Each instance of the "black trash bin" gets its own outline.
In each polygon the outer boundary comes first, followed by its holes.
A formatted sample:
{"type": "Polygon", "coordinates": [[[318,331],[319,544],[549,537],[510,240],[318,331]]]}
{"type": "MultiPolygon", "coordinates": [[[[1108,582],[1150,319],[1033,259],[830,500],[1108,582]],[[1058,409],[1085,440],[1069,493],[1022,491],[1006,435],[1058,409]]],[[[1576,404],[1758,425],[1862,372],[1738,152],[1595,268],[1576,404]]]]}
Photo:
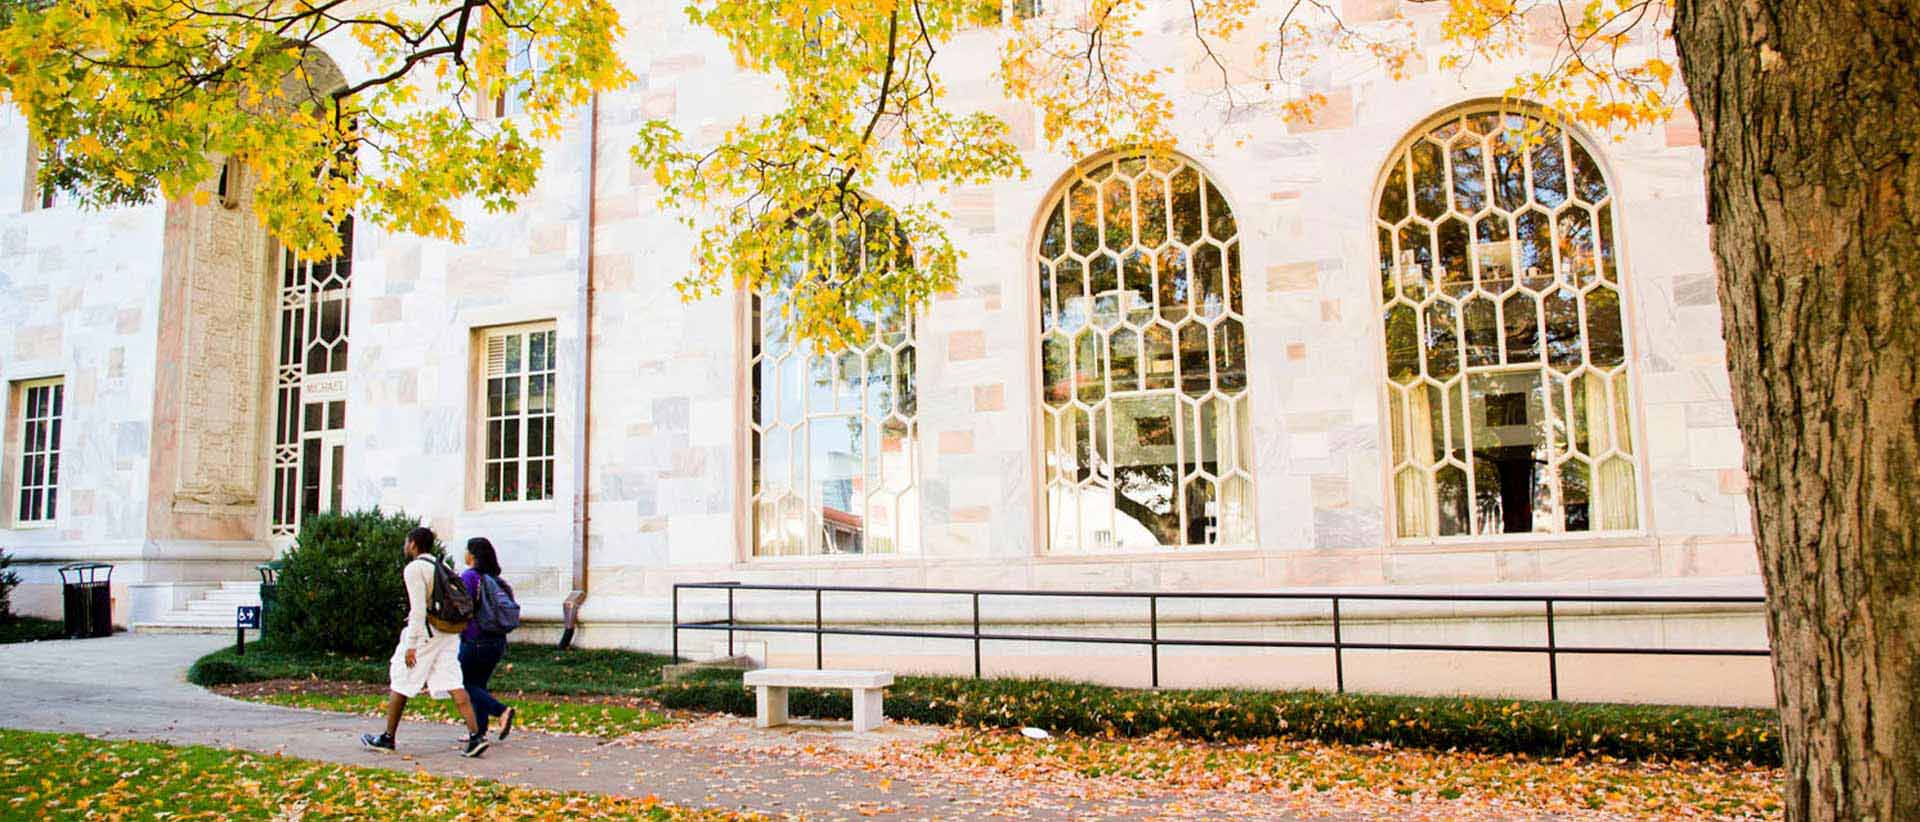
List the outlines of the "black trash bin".
{"type": "Polygon", "coordinates": [[[110,582],[112,565],[104,563],[75,563],[58,568],[62,580],[65,634],[70,638],[93,638],[110,636],[113,630],[112,617],[112,602],[110,582]]]}
{"type": "Polygon", "coordinates": [[[275,609],[277,602],[277,576],[283,565],[279,559],[256,566],[261,578],[259,593],[261,605],[261,614],[260,635],[264,638],[268,622],[267,614],[275,609]]]}

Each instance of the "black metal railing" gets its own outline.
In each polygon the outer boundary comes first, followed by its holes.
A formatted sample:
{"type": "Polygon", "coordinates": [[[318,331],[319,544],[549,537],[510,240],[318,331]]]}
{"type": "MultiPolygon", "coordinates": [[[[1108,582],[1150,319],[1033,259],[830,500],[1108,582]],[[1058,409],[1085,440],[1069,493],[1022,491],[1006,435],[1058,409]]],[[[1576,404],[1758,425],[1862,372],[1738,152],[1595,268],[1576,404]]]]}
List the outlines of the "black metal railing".
{"type": "Polygon", "coordinates": [[[903,638],[970,640],[973,648],[973,676],[982,676],[982,642],[993,641],[1126,645],[1148,646],[1152,687],[1160,687],[1160,647],[1286,648],[1332,650],[1336,690],[1345,693],[1344,651],[1422,651],[1543,654],[1548,658],[1550,697],[1559,699],[1559,657],[1570,655],[1637,655],[1727,657],[1766,657],[1770,650],[1739,648],[1560,645],[1557,641],[1555,603],[1630,606],[1704,606],[1765,605],[1763,596],[1673,596],[1651,595],[1346,593],[1314,592],[1140,592],[921,588],[704,582],[674,584],[672,596],[672,656],[678,658],[682,630],[725,631],[729,656],[733,656],[737,632],[811,634],[815,639],[815,667],[824,668],[824,639],[827,635],[903,638]],[[1545,645],[1358,641],[1345,640],[1342,631],[1342,602],[1475,603],[1536,604],[1542,606],[1546,629],[1545,645]],[[1331,640],[1303,640],[1161,637],[1160,600],[1200,600],[1322,601],[1330,604],[1331,640]],[[986,632],[982,630],[981,597],[1145,600],[1148,634],[1144,637],[986,632]],[[844,593],[968,597],[971,603],[971,631],[936,631],[854,626],[829,627],[824,620],[824,593],[844,593]],[[737,620],[736,597],[742,591],[813,592],[813,624],[743,623],[737,620]],[[686,622],[681,619],[682,590],[725,590],[726,618],[686,622]]]}

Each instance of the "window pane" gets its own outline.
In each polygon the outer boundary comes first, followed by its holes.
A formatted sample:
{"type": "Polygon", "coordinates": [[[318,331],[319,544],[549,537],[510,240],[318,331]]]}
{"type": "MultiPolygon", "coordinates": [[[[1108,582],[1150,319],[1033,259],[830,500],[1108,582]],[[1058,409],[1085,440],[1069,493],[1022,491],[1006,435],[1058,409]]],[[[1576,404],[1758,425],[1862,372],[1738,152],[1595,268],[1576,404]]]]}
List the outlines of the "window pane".
{"type": "Polygon", "coordinates": [[[321,442],[315,438],[309,438],[303,442],[301,454],[302,460],[302,492],[299,512],[302,517],[320,511],[322,485],[323,479],[321,475],[321,442]]]}
{"type": "Polygon", "coordinates": [[[858,504],[864,500],[862,434],[860,417],[837,417],[813,422],[808,426],[810,486],[809,495],[818,510],[818,524],[822,553],[860,553],[863,545],[863,506],[858,504]]]}
{"type": "Polygon", "coordinates": [[[1156,396],[1118,400],[1113,403],[1114,495],[1112,499],[1114,530],[1111,544],[1120,547],[1163,547],[1181,545],[1175,486],[1177,473],[1176,418],[1176,398],[1169,393],[1156,396]]]}
{"type": "Polygon", "coordinates": [[[1544,391],[1539,370],[1529,370],[1474,375],[1469,382],[1469,425],[1472,429],[1476,511],[1481,533],[1523,533],[1549,529],[1552,513],[1551,462],[1544,391]]]}
{"type": "Polygon", "coordinates": [[[334,511],[340,511],[343,507],[344,457],[344,447],[336,445],[332,448],[331,461],[331,490],[329,510],[334,511]]]}

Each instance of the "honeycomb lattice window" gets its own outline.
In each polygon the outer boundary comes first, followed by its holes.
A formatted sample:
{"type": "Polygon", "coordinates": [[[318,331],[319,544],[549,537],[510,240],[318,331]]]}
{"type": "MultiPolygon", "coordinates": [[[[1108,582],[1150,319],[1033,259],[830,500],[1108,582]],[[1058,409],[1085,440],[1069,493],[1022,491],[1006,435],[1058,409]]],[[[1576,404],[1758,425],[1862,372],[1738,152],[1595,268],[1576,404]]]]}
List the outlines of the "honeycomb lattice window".
{"type": "MultiPolygon", "coordinates": [[[[750,308],[751,402],[753,553],[756,557],[787,556],[893,554],[916,551],[920,542],[915,321],[904,312],[874,307],[860,309],[864,341],[852,347],[826,352],[796,338],[787,306],[801,268],[796,266],[779,286],[752,296],[750,308]]],[[[911,255],[881,252],[894,247],[890,240],[871,241],[875,232],[889,230],[891,219],[876,213],[865,220],[837,220],[818,236],[832,236],[839,248],[819,256],[837,271],[849,266],[896,265],[911,255]]]]}
{"type": "Polygon", "coordinates": [[[1045,497],[1049,550],[1058,553],[1135,548],[1250,544],[1254,541],[1252,451],[1238,229],[1231,210],[1218,188],[1193,163],[1170,155],[1124,155],[1080,168],[1048,207],[1036,253],[1042,380],[1045,497]]]}
{"type": "Polygon", "coordinates": [[[1496,107],[1451,114],[1422,128],[1389,165],[1376,210],[1385,347],[1392,484],[1398,536],[1414,538],[1542,532],[1616,531],[1638,528],[1638,471],[1629,413],[1628,360],[1613,200],[1605,175],[1588,147],[1563,129],[1523,109],[1496,107]]]}

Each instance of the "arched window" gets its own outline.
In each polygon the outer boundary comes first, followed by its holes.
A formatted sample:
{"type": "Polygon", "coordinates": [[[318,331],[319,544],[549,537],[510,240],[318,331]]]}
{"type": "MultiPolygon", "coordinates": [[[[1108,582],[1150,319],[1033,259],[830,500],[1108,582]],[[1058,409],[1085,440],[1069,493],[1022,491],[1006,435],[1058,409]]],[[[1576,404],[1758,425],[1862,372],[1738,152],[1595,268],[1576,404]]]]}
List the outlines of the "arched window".
{"type": "MultiPolygon", "coordinates": [[[[903,312],[873,306],[860,310],[865,340],[856,347],[824,352],[794,336],[787,305],[804,266],[794,266],[778,287],[752,296],[749,326],[751,401],[753,555],[758,556],[893,554],[916,550],[919,543],[916,358],[915,322],[903,312]]],[[[892,225],[883,211],[862,220],[835,220],[811,234],[823,240],[829,236],[838,247],[817,257],[833,267],[896,265],[906,258],[892,238],[875,239],[892,225]]]]}
{"type": "MultiPolygon", "coordinates": [[[[346,434],[355,222],[350,215],[338,222],[339,252],[326,258],[306,259],[276,243],[273,284],[276,345],[270,360],[274,369],[270,534],[277,537],[295,536],[307,515],[345,509],[346,467],[350,448],[346,434]]],[[[283,77],[280,104],[288,114],[303,108],[310,113],[325,111],[327,91],[344,87],[347,81],[337,63],[321,49],[288,43],[301,51],[302,68],[283,77]]],[[[227,194],[237,208],[250,200],[256,180],[246,173],[246,163],[229,163],[223,173],[227,194]]],[[[346,163],[321,163],[312,173],[342,174],[346,163]]]]}
{"type": "Polygon", "coordinates": [[[1050,550],[1057,553],[1123,548],[1251,544],[1254,539],[1250,420],[1247,393],[1246,348],[1237,224],[1222,193],[1195,164],[1173,155],[1128,154],[1081,166],[1049,205],[1035,254],[1041,346],[1045,496],[1050,550]]]}
{"type": "Polygon", "coordinates": [[[1638,525],[1636,466],[1629,414],[1627,360],[1613,200],[1603,170],[1583,141],[1525,108],[1491,106],[1452,113],[1420,128],[1388,167],[1376,211],[1381,274],[1392,486],[1401,538],[1637,529],[1638,525]]]}

